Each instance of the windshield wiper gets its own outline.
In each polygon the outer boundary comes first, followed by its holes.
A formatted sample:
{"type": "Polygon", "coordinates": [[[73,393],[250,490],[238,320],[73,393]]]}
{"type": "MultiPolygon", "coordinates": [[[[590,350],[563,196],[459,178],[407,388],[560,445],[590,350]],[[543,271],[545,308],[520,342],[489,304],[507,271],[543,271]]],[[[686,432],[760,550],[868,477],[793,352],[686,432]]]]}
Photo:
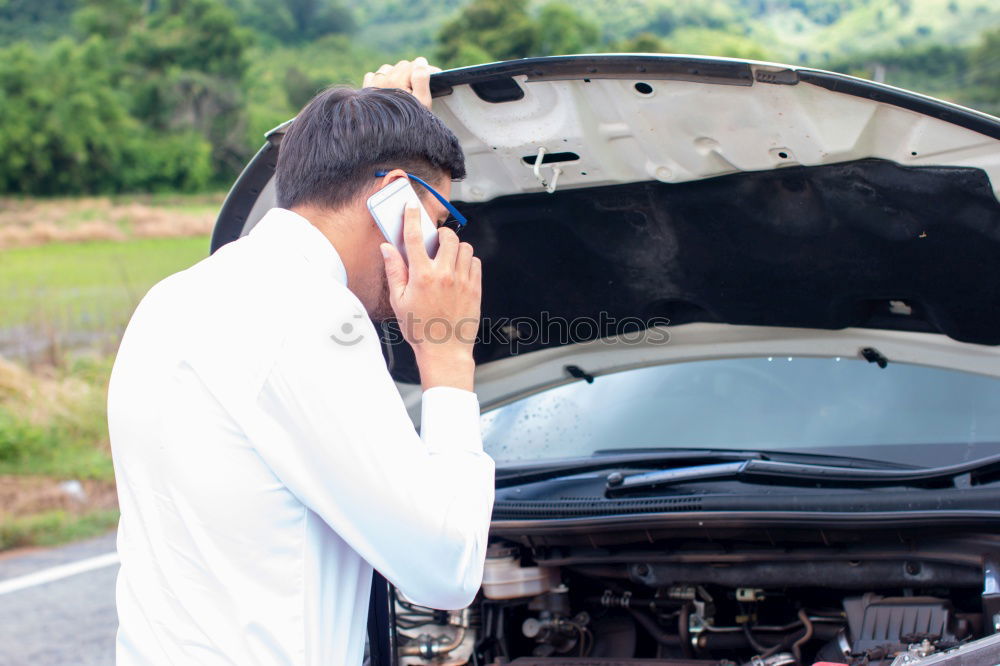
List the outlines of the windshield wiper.
{"type": "Polygon", "coordinates": [[[953,485],[957,487],[971,487],[975,478],[1000,469],[1000,454],[975,460],[944,466],[909,469],[885,469],[809,463],[800,463],[761,459],[753,459],[636,473],[628,476],[613,476],[608,480],[607,490],[610,495],[620,495],[633,491],[664,487],[705,480],[729,480],[790,485],[858,486],[865,487],[892,486],[930,486],[953,485]]]}
{"type": "Polygon", "coordinates": [[[886,467],[900,467],[891,463],[878,461],[814,453],[713,449],[635,448],[600,450],[587,457],[511,464],[498,468],[496,472],[496,484],[498,488],[553,479],[572,474],[580,474],[614,468],[623,468],[688,469],[693,465],[775,459],[806,460],[817,463],[843,466],[858,465],[870,469],[880,465],[886,467]]]}
{"type": "Polygon", "coordinates": [[[716,462],[741,461],[765,458],[761,453],[750,451],[702,449],[674,449],[670,450],[652,449],[644,451],[632,449],[623,453],[599,451],[588,457],[510,464],[496,470],[496,487],[541,481],[578,473],[584,473],[613,468],[655,468],[683,466],[687,467],[693,464],[716,462]]]}

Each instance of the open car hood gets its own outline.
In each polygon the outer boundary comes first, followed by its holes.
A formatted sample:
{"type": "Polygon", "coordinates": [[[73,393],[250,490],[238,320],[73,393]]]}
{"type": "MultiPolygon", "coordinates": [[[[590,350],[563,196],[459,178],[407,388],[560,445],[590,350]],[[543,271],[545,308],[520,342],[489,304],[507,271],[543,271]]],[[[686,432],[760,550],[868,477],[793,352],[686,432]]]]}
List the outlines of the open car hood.
{"type": "MultiPolygon", "coordinates": [[[[471,221],[462,237],[473,244],[484,265],[484,341],[477,346],[477,387],[484,407],[562,382],[626,367],[684,359],[767,353],[852,356],[873,345],[886,357],[1000,375],[1000,119],[899,89],[833,73],[760,62],[689,56],[614,54],[525,59],[446,71],[432,76],[433,109],[458,136],[467,156],[468,178],[454,185],[452,199],[471,221]],[[602,339],[629,331],[628,344],[606,344],[602,339]],[[635,320],[653,328],[637,335],[635,320]]],[[[234,186],[221,211],[212,241],[212,251],[246,233],[274,203],[273,173],[285,125],[275,129],[234,186]]],[[[386,349],[393,374],[411,405],[418,399],[417,374],[410,348],[400,342],[386,349]]]]}

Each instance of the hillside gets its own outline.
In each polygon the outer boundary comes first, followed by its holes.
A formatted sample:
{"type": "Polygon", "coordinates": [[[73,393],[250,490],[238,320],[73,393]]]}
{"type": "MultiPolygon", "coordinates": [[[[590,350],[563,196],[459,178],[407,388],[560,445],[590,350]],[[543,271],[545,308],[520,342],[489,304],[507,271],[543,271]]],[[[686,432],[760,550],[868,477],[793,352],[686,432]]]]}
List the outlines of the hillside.
{"type": "MultiPolygon", "coordinates": [[[[579,0],[571,4],[585,18],[593,22],[600,31],[598,50],[646,32],[696,53],[713,51],[715,32],[756,43],[776,59],[797,64],[820,64],[867,52],[910,48],[931,43],[948,46],[969,46],[980,33],[1000,26],[1000,4],[987,0],[579,0]]],[[[441,28],[473,0],[377,0],[348,7],[336,0],[224,0],[244,25],[265,36],[260,41],[265,50],[283,45],[300,45],[303,40],[296,38],[296,30],[314,30],[312,37],[321,37],[324,31],[352,34],[352,45],[392,58],[434,51],[441,28]],[[316,7],[303,14],[297,27],[293,11],[281,7],[316,7]],[[324,28],[307,28],[319,17],[324,28]]],[[[81,0],[0,0],[0,45],[20,39],[47,40],[72,31],[71,13],[82,5],[81,0]]],[[[550,0],[529,0],[529,10],[535,14],[550,0]]],[[[157,5],[156,0],[147,0],[141,4],[157,5]]]]}
{"type": "MultiPolygon", "coordinates": [[[[863,53],[913,47],[931,43],[949,46],[967,46],[974,43],[981,32],[1000,26],[1000,4],[986,0],[580,0],[572,6],[600,28],[602,47],[646,33],[662,38],[682,52],[710,54],[716,47],[717,33],[754,43],[776,60],[797,64],[819,65],[863,53]]],[[[359,5],[354,11],[358,27],[356,42],[387,55],[408,55],[433,46],[436,33],[458,9],[469,4],[472,0],[387,0],[359,5]]],[[[531,0],[531,10],[537,12],[547,0],[531,0]]]]}
{"type": "Polygon", "coordinates": [[[352,4],[337,0],[0,0],[0,100],[6,112],[0,119],[0,193],[40,194],[109,193],[128,191],[202,191],[226,186],[260,143],[265,131],[295,114],[314,93],[332,83],[359,83],[364,73],[384,63],[424,54],[443,67],[550,54],[626,51],[703,54],[768,60],[825,68],[883,81],[1000,114],[1000,4],[987,0],[576,0],[381,0],[352,4]],[[23,137],[31,134],[33,149],[25,154],[23,137]]]}

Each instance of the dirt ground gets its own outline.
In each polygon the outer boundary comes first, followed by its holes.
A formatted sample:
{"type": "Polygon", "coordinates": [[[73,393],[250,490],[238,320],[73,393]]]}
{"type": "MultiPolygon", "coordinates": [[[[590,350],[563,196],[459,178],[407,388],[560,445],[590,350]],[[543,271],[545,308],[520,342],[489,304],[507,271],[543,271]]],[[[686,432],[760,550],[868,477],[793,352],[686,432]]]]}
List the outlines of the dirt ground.
{"type": "Polygon", "coordinates": [[[130,238],[172,237],[205,235],[211,232],[223,195],[212,194],[157,198],[149,196],[139,196],[127,198],[93,197],[62,199],[0,198],[0,249],[41,245],[54,242],[78,242],[96,240],[124,240],[130,238]]]}
{"type": "Polygon", "coordinates": [[[113,509],[117,507],[117,498],[115,484],[110,481],[85,480],[77,482],[64,482],[44,477],[18,476],[0,476],[0,519],[28,516],[55,510],[61,510],[78,515],[101,509],[113,509]]]}

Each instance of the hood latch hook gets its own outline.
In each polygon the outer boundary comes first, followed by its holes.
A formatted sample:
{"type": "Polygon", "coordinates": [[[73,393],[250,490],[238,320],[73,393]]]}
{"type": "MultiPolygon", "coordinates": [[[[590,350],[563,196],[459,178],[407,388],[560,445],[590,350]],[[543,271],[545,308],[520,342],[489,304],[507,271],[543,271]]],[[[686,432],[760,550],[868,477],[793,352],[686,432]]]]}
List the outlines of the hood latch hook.
{"type": "Polygon", "coordinates": [[[551,181],[547,181],[541,174],[541,168],[546,150],[544,147],[539,147],[538,152],[533,167],[533,174],[539,182],[545,189],[547,193],[551,194],[555,192],[558,179],[563,170],[559,166],[551,166],[552,172],[551,181]]]}

